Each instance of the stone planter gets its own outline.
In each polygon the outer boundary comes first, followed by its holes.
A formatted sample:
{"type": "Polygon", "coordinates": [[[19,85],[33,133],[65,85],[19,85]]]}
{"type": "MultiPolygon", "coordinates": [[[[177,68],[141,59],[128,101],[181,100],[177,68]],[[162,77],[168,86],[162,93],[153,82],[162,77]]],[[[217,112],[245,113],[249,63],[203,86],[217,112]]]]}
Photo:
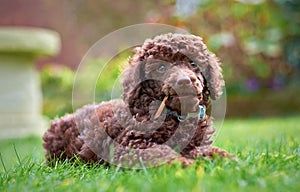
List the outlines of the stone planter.
{"type": "Polygon", "coordinates": [[[8,138],[32,135],[40,135],[45,129],[45,124],[43,121],[41,113],[42,101],[42,97],[39,79],[39,75],[34,66],[36,59],[45,56],[51,56],[59,52],[60,46],[60,40],[59,36],[56,32],[48,30],[35,28],[17,28],[0,27],[0,138],[8,138]]]}

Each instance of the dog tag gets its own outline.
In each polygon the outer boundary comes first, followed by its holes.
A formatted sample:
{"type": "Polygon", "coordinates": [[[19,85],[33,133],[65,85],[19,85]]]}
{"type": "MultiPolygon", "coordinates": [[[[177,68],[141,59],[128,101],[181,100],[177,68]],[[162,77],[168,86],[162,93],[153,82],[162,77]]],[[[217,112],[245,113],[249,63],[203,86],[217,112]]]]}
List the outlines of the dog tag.
{"type": "Polygon", "coordinates": [[[199,106],[200,109],[199,114],[199,119],[202,120],[205,118],[205,111],[206,113],[205,107],[204,107],[200,105],[199,106]]]}

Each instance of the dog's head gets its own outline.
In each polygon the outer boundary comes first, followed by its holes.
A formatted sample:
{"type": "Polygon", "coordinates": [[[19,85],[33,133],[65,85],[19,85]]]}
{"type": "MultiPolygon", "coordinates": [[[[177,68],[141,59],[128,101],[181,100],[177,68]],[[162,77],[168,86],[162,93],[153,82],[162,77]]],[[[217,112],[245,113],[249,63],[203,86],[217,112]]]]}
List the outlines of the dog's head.
{"type": "Polygon", "coordinates": [[[174,34],[169,33],[157,36],[155,38],[146,40],[142,46],[135,49],[135,53],[129,63],[129,67],[125,70],[122,83],[124,89],[123,100],[133,108],[139,109],[138,105],[142,106],[153,99],[156,100],[162,100],[167,97],[166,104],[169,108],[178,112],[182,112],[187,113],[195,111],[199,104],[207,105],[209,98],[216,99],[221,96],[224,83],[222,72],[219,61],[215,55],[207,50],[207,48],[200,37],[192,35],[174,34]],[[137,102],[134,102],[143,97],[147,97],[137,102]]]}

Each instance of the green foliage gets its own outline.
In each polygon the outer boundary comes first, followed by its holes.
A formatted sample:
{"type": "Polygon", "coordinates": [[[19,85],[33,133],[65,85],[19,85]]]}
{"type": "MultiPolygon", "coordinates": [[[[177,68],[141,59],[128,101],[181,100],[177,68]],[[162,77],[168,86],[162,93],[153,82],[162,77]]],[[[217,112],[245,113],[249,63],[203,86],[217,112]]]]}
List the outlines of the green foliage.
{"type": "Polygon", "coordinates": [[[271,71],[270,67],[269,65],[265,63],[265,61],[260,58],[256,57],[248,57],[247,64],[254,70],[258,77],[262,78],[266,78],[270,75],[271,71]]]}
{"type": "MultiPolygon", "coordinates": [[[[121,72],[127,64],[128,63],[128,59],[130,56],[130,51],[124,51],[124,52],[115,57],[105,65],[105,67],[101,73],[99,73],[99,77],[96,84],[95,91],[96,89],[95,96],[95,100],[96,102],[107,101],[113,99],[114,97],[121,96],[121,95],[123,91],[120,85],[121,72]]],[[[97,63],[100,60],[96,60],[97,63]]],[[[98,66],[96,65],[90,65],[93,66],[98,66]]]]}
{"type": "MultiPolygon", "coordinates": [[[[224,73],[227,84],[227,88],[231,90],[235,87],[245,87],[246,92],[251,91],[263,91],[277,86],[275,85],[269,85],[276,81],[277,76],[283,76],[288,81],[282,83],[287,84],[290,79],[292,74],[299,72],[300,66],[299,50],[297,44],[300,34],[299,11],[300,3],[296,0],[278,0],[274,2],[270,0],[258,1],[227,1],[223,0],[217,1],[206,0],[200,2],[196,13],[187,17],[175,18],[167,13],[161,13],[160,18],[164,21],[176,26],[187,28],[192,33],[203,37],[211,51],[215,52],[221,59],[224,64],[224,73]],[[251,90],[251,87],[247,87],[247,80],[254,79],[262,83],[260,89],[251,90]],[[230,67],[230,71],[225,69],[230,67]]],[[[172,6],[180,1],[174,1],[168,4],[172,6]]],[[[187,0],[186,4],[192,3],[192,0],[187,0]]]]}
{"type": "Polygon", "coordinates": [[[223,128],[219,134],[214,145],[219,146],[233,153],[238,157],[239,161],[226,160],[217,158],[213,161],[198,159],[197,164],[184,169],[179,164],[171,165],[166,165],[155,168],[139,170],[120,169],[116,167],[108,168],[95,165],[89,165],[81,163],[76,165],[67,161],[58,163],[52,167],[48,167],[44,162],[44,158],[41,145],[41,140],[32,138],[28,139],[8,140],[0,141],[1,158],[3,162],[0,166],[0,191],[142,191],[227,191],[297,191],[300,187],[299,181],[300,177],[299,168],[300,170],[300,130],[298,124],[300,117],[281,118],[240,120],[228,120],[224,122],[223,128]],[[6,172],[3,168],[3,164],[6,166],[6,172]],[[17,154],[21,158],[18,162],[17,154]],[[16,152],[14,150],[15,144],[16,152]]]}
{"type": "Polygon", "coordinates": [[[55,117],[64,115],[66,113],[72,113],[72,92],[73,84],[75,73],[71,70],[66,67],[60,67],[52,65],[49,65],[42,70],[40,74],[41,79],[41,83],[43,95],[43,114],[51,118],[51,119],[55,117]]]}
{"type": "MultiPolygon", "coordinates": [[[[80,82],[80,88],[83,94],[87,91],[92,87],[92,93],[95,97],[94,101],[87,103],[82,103],[82,105],[86,104],[90,104],[94,102],[98,103],[102,101],[106,101],[111,99],[112,97],[116,95],[120,96],[122,92],[121,88],[118,83],[119,81],[120,71],[124,66],[127,62],[127,60],[129,53],[125,51],[125,52],[117,56],[107,63],[103,63],[103,59],[96,59],[89,61],[84,65],[84,69],[77,73],[81,73],[80,79],[76,79],[80,82]],[[102,71],[100,71],[101,67],[105,65],[102,71]],[[94,82],[93,77],[98,77],[94,82]]],[[[66,113],[73,113],[72,98],[73,88],[76,76],[76,72],[75,72],[68,68],[50,65],[41,70],[40,74],[41,78],[43,95],[43,114],[51,118],[63,116],[66,113]]]]}

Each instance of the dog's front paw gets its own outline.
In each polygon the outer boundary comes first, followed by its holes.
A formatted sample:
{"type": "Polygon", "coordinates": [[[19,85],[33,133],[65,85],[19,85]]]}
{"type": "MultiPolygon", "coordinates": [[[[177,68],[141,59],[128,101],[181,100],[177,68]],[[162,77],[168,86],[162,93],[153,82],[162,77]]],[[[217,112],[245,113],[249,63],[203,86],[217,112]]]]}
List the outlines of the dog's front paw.
{"type": "Polygon", "coordinates": [[[214,159],[214,157],[223,157],[227,158],[236,159],[235,155],[229,153],[225,150],[221,149],[217,147],[211,147],[207,148],[201,150],[203,158],[204,157],[208,157],[210,159],[214,159]]]}
{"type": "Polygon", "coordinates": [[[193,159],[189,159],[182,156],[180,156],[176,159],[181,163],[182,163],[183,167],[188,167],[188,166],[193,164],[194,162],[194,160],[193,159]]]}

